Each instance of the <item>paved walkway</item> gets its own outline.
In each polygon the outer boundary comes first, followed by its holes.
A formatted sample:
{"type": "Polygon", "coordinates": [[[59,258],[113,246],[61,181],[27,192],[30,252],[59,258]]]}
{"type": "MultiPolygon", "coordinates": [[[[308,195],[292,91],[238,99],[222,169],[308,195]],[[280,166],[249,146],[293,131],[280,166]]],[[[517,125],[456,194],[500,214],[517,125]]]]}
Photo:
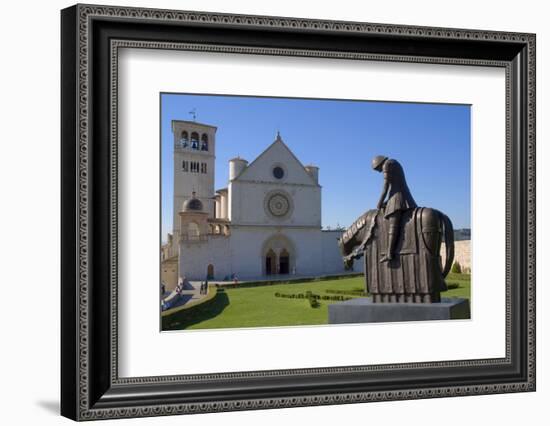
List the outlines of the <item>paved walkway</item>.
{"type": "Polygon", "coordinates": [[[200,288],[201,282],[197,281],[195,282],[187,282],[191,285],[186,285],[183,290],[179,293],[179,296],[174,295],[173,298],[167,299],[173,292],[165,292],[162,296],[163,301],[169,302],[169,309],[181,306],[192,301],[199,300],[205,297],[207,294],[200,294],[200,288]]]}

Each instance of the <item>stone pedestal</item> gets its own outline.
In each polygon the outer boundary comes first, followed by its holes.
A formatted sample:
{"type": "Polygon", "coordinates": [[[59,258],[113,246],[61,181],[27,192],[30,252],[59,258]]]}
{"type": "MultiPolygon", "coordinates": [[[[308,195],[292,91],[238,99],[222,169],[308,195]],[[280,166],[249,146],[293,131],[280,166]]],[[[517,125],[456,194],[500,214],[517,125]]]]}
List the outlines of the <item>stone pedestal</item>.
{"type": "Polygon", "coordinates": [[[374,322],[391,322],[414,321],[435,320],[466,319],[470,319],[470,308],[468,299],[456,298],[442,298],[441,303],[432,303],[428,304],[416,303],[373,303],[371,298],[358,298],[342,302],[328,305],[329,319],[329,324],[365,323],[374,322]]]}

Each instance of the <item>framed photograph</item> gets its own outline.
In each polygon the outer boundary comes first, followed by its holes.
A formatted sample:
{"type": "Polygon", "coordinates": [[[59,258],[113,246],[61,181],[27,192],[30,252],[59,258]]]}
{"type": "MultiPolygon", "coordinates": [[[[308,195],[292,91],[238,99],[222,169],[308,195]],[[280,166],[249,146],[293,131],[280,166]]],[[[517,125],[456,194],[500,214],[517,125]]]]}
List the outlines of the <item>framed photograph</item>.
{"type": "Polygon", "coordinates": [[[175,93],[160,93],[161,149],[161,250],[160,275],[161,331],[204,329],[270,327],[470,318],[471,289],[470,166],[471,105],[454,104],[269,97],[175,93]],[[383,216],[372,226],[374,209],[364,214],[365,206],[377,206],[386,180],[394,180],[390,198],[403,197],[401,210],[392,212],[388,194],[383,216]],[[446,306],[454,313],[445,317],[404,313],[407,307],[416,310],[446,306]],[[364,303],[391,301],[393,297],[396,312],[369,319],[372,309],[389,309],[385,303],[365,308],[364,303]],[[391,245],[389,230],[394,221],[398,232],[392,234],[394,261],[383,261],[391,245]],[[419,196],[446,212],[419,206],[416,200],[419,196]],[[426,257],[422,250],[431,248],[442,258],[426,257]],[[442,233],[429,242],[431,227],[441,229],[442,233]],[[372,231],[366,250],[356,248],[372,231]],[[370,174],[372,158],[381,163],[370,174]],[[442,269],[432,277],[428,272],[433,267],[442,269]],[[322,126],[318,121],[331,120],[333,126],[322,126]],[[392,158],[375,155],[380,152],[391,154],[392,158]],[[335,161],[335,152],[343,156],[342,161],[335,161]],[[343,262],[354,250],[360,253],[343,262]],[[306,166],[299,159],[310,157],[306,166]],[[427,298],[441,303],[423,303],[427,298]],[[198,121],[199,110],[205,119],[198,121]]]}
{"type": "Polygon", "coordinates": [[[535,39],[534,34],[85,5],[77,5],[61,11],[62,96],[62,415],[77,420],[134,417],[530,391],[535,391],[535,39]]]}

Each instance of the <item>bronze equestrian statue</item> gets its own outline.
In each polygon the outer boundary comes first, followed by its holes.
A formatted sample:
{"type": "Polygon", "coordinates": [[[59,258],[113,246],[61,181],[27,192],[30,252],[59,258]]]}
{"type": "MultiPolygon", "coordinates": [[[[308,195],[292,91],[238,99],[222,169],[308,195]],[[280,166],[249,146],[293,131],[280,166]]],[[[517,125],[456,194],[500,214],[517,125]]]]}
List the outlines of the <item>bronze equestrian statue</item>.
{"type": "Polygon", "coordinates": [[[380,262],[388,261],[393,259],[394,250],[398,235],[402,213],[417,207],[406,182],[403,169],[398,161],[384,156],[376,156],[372,162],[373,169],[379,172],[383,172],[384,178],[384,184],[381,196],[377,205],[378,210],[384,209],[384,217],[388,222],[387,252],[380,262]],[[388,199],[386,203],[384,201],[388,194],[388,199]]]}
{"type": "Polygon", "coordinates": [[[354,260],[364,255],[366,288],[374,303],[394,302],[399,303],[435,303],[441,301],[440,292],[447,290],[445,279],[451,268],[454,258],[454,233],[451,221],[445,214],[432,208],[418,207],[409,190],[402,166],[397,160],[382,156],[376,156],[372,162],[373,169],[384,174],[383,190],[376,209],[368,211],[359,217],[344,233],[339,241],[340,247],[346,267],[351,268],[354,260]],[[446,249],[445,264],[442,265],[440,253],[441,243],[444,238],[446,249]]]}

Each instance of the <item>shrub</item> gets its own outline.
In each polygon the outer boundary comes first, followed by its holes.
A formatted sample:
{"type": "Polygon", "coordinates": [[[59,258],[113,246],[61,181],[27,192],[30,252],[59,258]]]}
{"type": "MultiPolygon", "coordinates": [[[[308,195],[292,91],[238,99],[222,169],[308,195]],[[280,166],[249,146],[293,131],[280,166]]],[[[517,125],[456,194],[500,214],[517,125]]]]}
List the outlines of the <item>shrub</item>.
{"type": "Polygon", "coordinates": [[[317,308],[320,307],[320,304],[316,298],[309,298],[309,302],[311,307],[313,308],[317,308]]]}
{"type": "Polygon", "coordinates": [[[313,294],[311,291],[307,291],[306,293],[306,297],[308,298],[310,305],[313,308],[318,308],[320,305],[318,298],[321,296],[313,294]]]}
{"type": "Polygon", "coordinates": [[[451,272],[460,274],[461,272],[462,274],[462,269],[460,264],[456,261],[455,261],[452,266],[451,268],[451,272]]]}

